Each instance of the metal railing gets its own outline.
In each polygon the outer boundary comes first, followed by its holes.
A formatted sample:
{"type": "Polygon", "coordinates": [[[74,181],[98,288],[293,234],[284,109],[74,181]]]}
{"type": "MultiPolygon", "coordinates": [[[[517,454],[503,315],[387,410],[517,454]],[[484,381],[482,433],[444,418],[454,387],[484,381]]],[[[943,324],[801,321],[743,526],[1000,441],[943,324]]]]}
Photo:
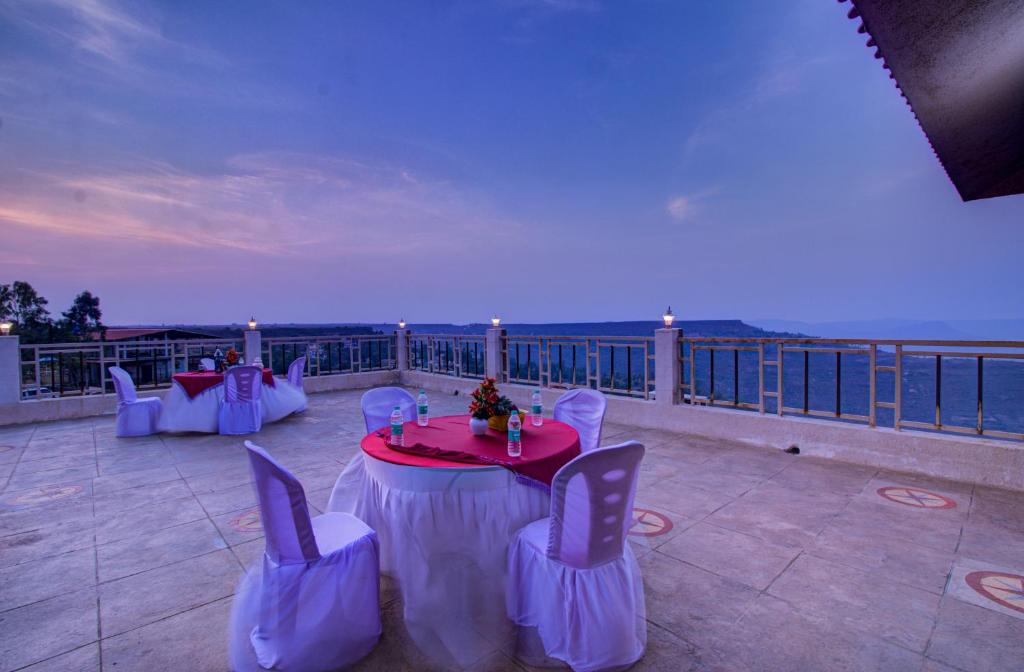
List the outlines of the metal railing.
{"type": "Polygon", "coordinates": [[[397,365],[396,348],[396,339],[394,335],[375,334],[311,337],[262,338],[262,358],[265,366],[272,369],[275,374],[285,374],[290,364],[300,356],[307,356],[305,376],[319,376],[395,369],[397,365]]]}
{"type": "Polygon", "coordinates": [[[46,396],[76,396],[113,393],[114,389],[108,370],[110,366],[118,366],[129,372],[139,389],[169,387],[173,374],[197,369],[201,358],[212,357],[219,348],[223,353],[232,347],[242,351],[242,339],[205,339],[200,340],[92,342],[20,345],[21,388],[23,398],[42,398],[46,396]]]}
{"type": "Polygon", "coordinates": [[[561,389],[586,387],[610,394],[649,399],[654,387],[654,337],[599,336],[507,336],[504,340],[503,364],[505,381],[561,389]]]}
{"type": "Polygon", "coordinates": [[[682,337],[679,344],[681,403],[731,407],[781,415],[804,415],[866,424],[871,427],[911,428],[1019,440],[1024,440],[1024,341],[954,341],[857,339],[682,337]]]}
{"type": "Polygon", "coordinates": [[[410,369],[426,372],[463,378],[473,378],[482,379],[485,374],[485,337],[481,335],[437,334],[418,334],[410,333],[408,337],[408,360],[410,369]]]}

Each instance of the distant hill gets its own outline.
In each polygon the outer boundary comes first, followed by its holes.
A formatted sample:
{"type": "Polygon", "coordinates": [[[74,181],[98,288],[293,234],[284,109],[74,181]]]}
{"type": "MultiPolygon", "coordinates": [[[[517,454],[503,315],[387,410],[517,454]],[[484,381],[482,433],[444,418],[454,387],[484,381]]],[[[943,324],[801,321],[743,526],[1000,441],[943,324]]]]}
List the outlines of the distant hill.
{"type": "MultiPolygon", "coordinates": [[[[371,334],[376,332],[366,325],[318,324],[260,324],[259,328],[263,336],[270,338],[297,336],[323,336],[357,334],[371,334]]],[[[149,329],[166,329],[170,328],[183,330],[200,332],[214,338],[237,338],[240,332],[248,329],[246,324],[223,324],[219,325],[193,324],[176,324],[174,325],[118,325],[118,328],[149,329]]]]}
{"type": "Polygon", "coordinates": [[[995,320],[975,320],[929,321],[902,319],[886,319],[854,321],[821,322],[817,323],[769,319],[752,320],[755,325],[770,330],[795,331],[822,338],[852,338],[950,340],[1024,340],[1024,320],[1015,319],[995,320]]]}
{"type": "MultiPolygon", "coordinates": [[[[512,335],[633,336],[653,336],[654,331],[662,326],[661,321],[611,321],[605,322],[549,323],[512,323],[501,325],[512,335]]],[[[695,336],[751,337],[765,337],[795,335],[772,332],[746,323],[740,320],[701,320],[697,321],[679,321],[675,324],[688,335],[695,336]]],[[[473,334],[483,334],[490,325],[482,323],[464,325],[444,324],[408,324],[413,333],[473,334]]],[[[395,329],[394,324],[370,324],[365,326],[386,333],[395,329]]]]}
{"type": "MultiPolygon", "coordinates": [[[[661,321],[611,321],[606,322],[548,323],[513,323],[502,326],[512,335],[628,336],[652,336],[655,329],[662,327],[661,321]]],[[[286,323],[282,324],[260,324],[260,331],[266,337],[310,336],[352,334],[393,333],[396,328],[395,323],[286,323]]],[[[675,322],[686,334],[692,336],[765,337],[802,335],[798,333],[779,333],[748,324],[740,320],[699,320],[675,322]]],[[[217,338],[234,338],[247,327],[243,324],[203,325],[198,324],[170,325],[118,325],[119,328],[172,328],[205,333],[217,338]]],[[[411,324],[407,326],[415,333],[442,334],[483,334],[490,325],[483,323],[460,325],[447,323],[411,324]]]]}

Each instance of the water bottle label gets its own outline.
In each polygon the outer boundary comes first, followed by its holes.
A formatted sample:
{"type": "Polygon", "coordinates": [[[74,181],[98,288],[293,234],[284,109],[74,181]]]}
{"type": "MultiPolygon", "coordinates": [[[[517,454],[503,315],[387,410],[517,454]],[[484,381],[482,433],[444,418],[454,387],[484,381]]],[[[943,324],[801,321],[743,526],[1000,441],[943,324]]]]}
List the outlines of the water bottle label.
{"type": "Polygon", "coordinates": [[[514,429],[510,429],[508,433],[509,441],[516,443],[520,442],[521,438],[521,431],[514,429]]]}
{"type": "Polygon", "coordinates": [[[404,432],[404,424],[393,424],[391,427],[391,435],[401,436],[404,432]]]}
{"type": "Polygon", "coordinates": [[[424,404],[423,405],[419,405],[417,406],[417,410],[419,414],[423,415],[427,414],[428,410],[428,405],[424,404]]]}
{"type": "Polygon", "coordinates": [[[542,405],[540,404],[536,404],[532,406],[532,411],[531,409],[532,414],[536,415],[540,415],[542,412],[542,405]]]}

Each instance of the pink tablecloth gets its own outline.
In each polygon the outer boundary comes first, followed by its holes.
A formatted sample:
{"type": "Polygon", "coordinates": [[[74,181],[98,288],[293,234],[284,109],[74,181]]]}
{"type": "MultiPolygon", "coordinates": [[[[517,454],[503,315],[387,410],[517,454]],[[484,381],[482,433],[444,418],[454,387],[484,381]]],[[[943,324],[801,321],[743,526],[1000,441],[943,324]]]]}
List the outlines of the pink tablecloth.
{"type": "MultiPolygon", "coordinates": [[[[189,398],[193,398],[205,391],[217,385],[222,384],[225,376],[221,373],[213,372],[191,372],[174,374],[171,378],[179,384],[185,391],[189,398]]],[[[274,379],[272,370],[268,368],[263,368],[263,384],[266,385],[274,386],[274,379]]]]}
{"type": "Polygon", "coordinates": [[[413,421],[404,424],[404,446],[399,448],[388,445],[389,430],[371,433],[362,439],[361,446],[366,454],[384,461],[407,466],[464,468],[468,464],[502,466],[526,478],[549,486],[556,472],[569,461],[581,453],[579,436],[575,429],[564,423],[547,419],[542,427],[524,426],[522,432],[522,455],[516,459],[507,456],[507,434],[489,430],[482,436],[473,435],[468,426],[469,416],[447,416],[431,419],[428,427],[420,427],[413,421]]]}

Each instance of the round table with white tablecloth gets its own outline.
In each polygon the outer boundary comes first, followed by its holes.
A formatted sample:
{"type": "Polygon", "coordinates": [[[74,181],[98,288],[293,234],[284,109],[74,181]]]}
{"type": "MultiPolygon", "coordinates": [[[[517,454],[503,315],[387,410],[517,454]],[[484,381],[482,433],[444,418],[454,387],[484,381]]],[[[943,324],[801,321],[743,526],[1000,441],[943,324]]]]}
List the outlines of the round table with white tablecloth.
{"type": "Polygon", "coordinates": [[[508,458],[505,449],[506,434],[489,430],[485,437],[471,437],[466,415],[432,419],[428,428],[405,425],[405,449],[390,448],[386,432],[373,432],[361,441],[362,452],[353,459],[336,482],[327,510],[353,513],[376,531],[380,541],[381,571],[396,580],[403,601],[405,625],[418,647],[437,662],[467,665],[508,641],[513,629],[505,613],[507,547],[514,533],[529,523],[549,515],[550,499],[546,486],[558,468],[579,454],[579,436],[571,426],[549,420],[541,427],[524,427],[522,458],[508,458]],[[431,448],[440,448],[447,459],[431,455],[431,448]]]}

